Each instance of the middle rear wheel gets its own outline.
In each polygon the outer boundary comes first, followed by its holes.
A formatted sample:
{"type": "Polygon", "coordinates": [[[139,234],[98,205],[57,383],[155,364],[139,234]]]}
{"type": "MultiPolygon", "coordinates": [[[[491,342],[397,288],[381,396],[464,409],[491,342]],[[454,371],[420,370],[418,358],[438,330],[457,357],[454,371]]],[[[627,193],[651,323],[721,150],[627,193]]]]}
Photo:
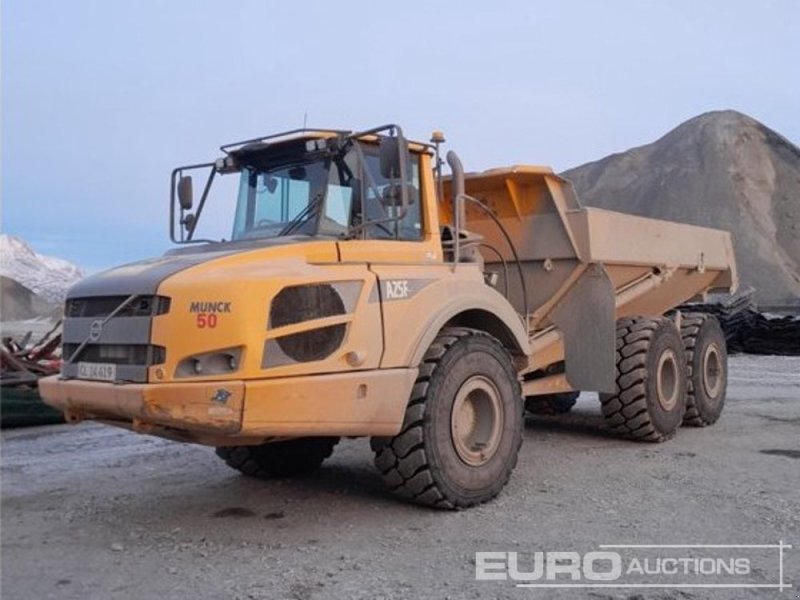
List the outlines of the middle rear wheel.
{"type": "Polygon", "coordinates": [[[525,397],[525,409],[530,413],[536,415],[559,415],[569,413],[575,405],[580,394],[580,391],[572,391],[557,393],[525,397]]]}
{"type": "Polygon", "coordinates": [[[727,383],[727,354],[724,334],[716,318],[707,314],[687,313],[682,320],[681,329],[687,360],[688,370],[687,409],[684,418],[684,425],[702,427],[714,424],[719,418],[724,407],[727,383]]]}
{"type": "Polygon", "coordinates": [[[638,317],[623,319],[618,322],[616,345],[616,388],[613,394],[600,394],[602,413],[607,424],[612,431],[630,439],[654,442],[665,441],[673,436],[683,420],[686,409],[687,371],[685,353],[680,333],[671,319],[638,317]]]}

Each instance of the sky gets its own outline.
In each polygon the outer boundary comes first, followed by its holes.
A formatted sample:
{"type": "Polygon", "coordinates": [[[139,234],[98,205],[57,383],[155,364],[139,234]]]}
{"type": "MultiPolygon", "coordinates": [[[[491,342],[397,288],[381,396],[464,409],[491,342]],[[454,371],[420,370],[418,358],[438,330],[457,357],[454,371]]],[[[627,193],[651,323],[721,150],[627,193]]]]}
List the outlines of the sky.
{"type": "MultiPolygon", "coordinates": [[[[358,130],[390,122],[401,124],[409,138],[427,140],[432,130],[440,128],[469,171],[520,163],[547,164],[559,171],[653,141],[687,119],[710,110],[735,109],[756,118],[797,144],[800,140],[800,1],[674,0],[592,0],[460,2],[318,2],[155,0],[4,0],[0,14],[2,111],[2,232],[22,236],[39,252],[60,256],[93,271],[162,253],[168,249],[169,177],[173,167],[217,159],[221,144],[302,126],[307,114],[308,126],[358,130]]],[[[233,216],[229,198],[220,197],[209,223],[228,231],[233,216]]]]}

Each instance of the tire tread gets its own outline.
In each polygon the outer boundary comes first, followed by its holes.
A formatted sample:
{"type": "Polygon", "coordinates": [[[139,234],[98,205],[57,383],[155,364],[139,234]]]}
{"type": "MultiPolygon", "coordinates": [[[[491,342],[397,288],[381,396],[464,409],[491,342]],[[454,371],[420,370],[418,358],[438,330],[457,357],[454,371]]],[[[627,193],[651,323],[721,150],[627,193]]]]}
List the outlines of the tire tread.
{"type": "Polygon", "coordinates": [[[675,432],[665,433],[659,432],[652,422],[647,403],[647,390],[646,385],[649,375],[647,371],[647,356],[650,345],[660,328],[672,325],[666,317],[651,318],[637,317],[620,319],[617,324],[616,343],[616,373],[615,392],[611,394],[600,394],[602,413],[607,426],[613,433],[631,439],[650,442],[662,442],[672,437],[675,432]]]}
{"type": "Polygon", "coordinates": [[[262,479],[281,478],[306,473],[319,467],[323,461],[331,456],[339,438],[335,437],[302,438],[253,446],[216,447],[215,452],[228,466],[248,476],[262,479]]]}
{"type": "MultiPolygon", "coordinates": [[[[455,344],[470,337],[494,338],[479,330],[457,327],[449,327],[442,330],[424,356],[405,415],[403,427],[399,435],[372,446],[375,451],[375,463],[390,491],[415,503],[445,509],[461,509],[488,501],[506,484],[516,464],[522,436],[513,451],[513,458],[504,478],[496,487],[496,492],[489,497],[475,501],[458,497],[448,497],[446,491],[437,484],[433,476],[424,443],[424,414],[430,382],[437,372],[440,361],[455,344]]],[[[521,385],[516,381],[518,394],[521,398],[521,385]]],[[[513,364],[509,355],[509,363],[513,364]]]]}

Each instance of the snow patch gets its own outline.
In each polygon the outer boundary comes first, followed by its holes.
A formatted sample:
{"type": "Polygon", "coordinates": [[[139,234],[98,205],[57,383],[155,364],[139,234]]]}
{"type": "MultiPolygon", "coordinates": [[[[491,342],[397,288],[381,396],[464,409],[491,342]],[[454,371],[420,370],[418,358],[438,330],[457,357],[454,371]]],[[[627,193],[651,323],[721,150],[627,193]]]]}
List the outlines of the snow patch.
{"type": "Polygon", "coordinates": [[[30,289],[50,303],[59,304],[63,302],[68,289],[86,275],[82,269],[70,262],[62,259],[43,255],[36,252],[22,239],[16,236],[4,234],[0,236],[0,274],[13,279],[30,289]]]}

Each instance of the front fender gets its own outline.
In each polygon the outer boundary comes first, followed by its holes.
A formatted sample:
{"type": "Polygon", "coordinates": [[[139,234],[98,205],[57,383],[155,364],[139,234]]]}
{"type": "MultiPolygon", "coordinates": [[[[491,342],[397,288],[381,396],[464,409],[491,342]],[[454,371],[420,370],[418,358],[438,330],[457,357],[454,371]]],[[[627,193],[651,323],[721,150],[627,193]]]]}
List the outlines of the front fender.
{"type": "MultiPolygon", "coordinates": [[[[454,273],[447,267],[438,269],[427,279],[412,279],[417,289],[410,297],[398,300],[385,297],[381,298],[384,326],[385,349],[381,366],[385,368],[418,366],[428,348],[442,328],[449,323],[482,329],[500,338],[514,353],[528,355],[531,351],[523,321],[505,297],[484,283],[481,273],[476,269],[474,274],[465,271],[471,267],[465,266],[454,273]]],[[[408,279],[409,273],[398,267],[373,268],[384,287],[390,281],[408,279]]],[[[417,270],[415,276],[419,278],[420,274],[417,270]]]]}
{"type": "Polygon", "coordinates": [[[422,330],[424,334],[417,340],[414,352],[410,357],[410,365],[416,366],[421,363],[425,353],[445,325],[452,322],[488,332],[498,338],[508,347],[510,341],[514,344],[510,349],[517,353],[529,355],[531,350],[523,323],[516,312],[502,295],[497,294],[498,298],[487,299],[479,295],[472,295],[455,300],[446,306],[436,318],[430,320],[422,330]],[[498,335],[498,326],[501,326],[506,335],[498,335]],[[460,317],[469,318],[462,323],[460,317]]]}

